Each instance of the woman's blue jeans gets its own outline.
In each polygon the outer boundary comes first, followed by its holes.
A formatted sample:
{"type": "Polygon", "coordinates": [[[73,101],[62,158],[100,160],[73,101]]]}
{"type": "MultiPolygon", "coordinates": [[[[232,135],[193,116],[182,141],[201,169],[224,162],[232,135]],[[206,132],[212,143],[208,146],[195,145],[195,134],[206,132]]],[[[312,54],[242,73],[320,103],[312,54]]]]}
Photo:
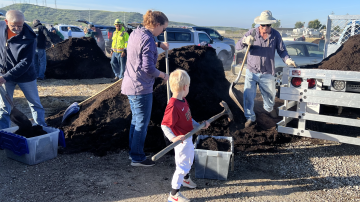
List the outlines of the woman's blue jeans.
{"type": "Polygon", "coordinates": [[[246,70],[245,82],[244,91],[244,98],[243,96],[244,102],[244,114],[247,120],[251,119],[251,121],[255,122],[256,118],[254,110],[254,102],[256,95],[257,85],[259,85],[259,88],[263,99],[263,103],[264,103],[263,107],[267,112],[271,112],[273,109],[276,92],[275,87],[275,80],[273,75],[269,74],[265,74],[259,73],[255,74],[248,70],[246,70]]]}
{"type": "Polygon", "coordinates": [[[140,95],[127,95],[130,103],[130,107],[132,112],[132,117],[129,135],[129,147],[130,149],[129,154],[132,159],[132,162],[140,162],[145,161],[146,157],[143,149],[147,133],[147,128],[150,121],[151,112],[152,108],[153,96],[151,92],[150,94],[140,95]]]}

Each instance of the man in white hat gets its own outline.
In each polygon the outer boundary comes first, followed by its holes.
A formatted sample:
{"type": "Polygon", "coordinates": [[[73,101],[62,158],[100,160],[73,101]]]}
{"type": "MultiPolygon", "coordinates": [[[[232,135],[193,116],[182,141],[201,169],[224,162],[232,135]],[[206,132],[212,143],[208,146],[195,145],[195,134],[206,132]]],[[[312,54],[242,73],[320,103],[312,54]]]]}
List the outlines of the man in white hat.
{"type": "Polygon", "coordinates": [[[295,63],[289,56],[281,36],[279,32],[271,28],[271,25],[277,22],[270,11],[267,10],[262,12],[260,16],[256,17],[254,22],[261,25],[257,28],[250,29],[243,38],[238,41],[236,45],[236,50],[240,50],[250,45],[251,45],[247,59],[247,67],[245,79],[244,94],[244,112],[247,119],[244,127],[248,127],[255,122],[256,118],[253,108],[254,108],[254,101],[256,94],[257,85],[258,85],[264,101],[264,109],[269,112],[271,117],[276,118],[278,114],[274,108],[276,91],[275,88],[275,80],[274,78],[275,68],[274,64],[275,50],[287,65],[296,67],[295,63]]]}

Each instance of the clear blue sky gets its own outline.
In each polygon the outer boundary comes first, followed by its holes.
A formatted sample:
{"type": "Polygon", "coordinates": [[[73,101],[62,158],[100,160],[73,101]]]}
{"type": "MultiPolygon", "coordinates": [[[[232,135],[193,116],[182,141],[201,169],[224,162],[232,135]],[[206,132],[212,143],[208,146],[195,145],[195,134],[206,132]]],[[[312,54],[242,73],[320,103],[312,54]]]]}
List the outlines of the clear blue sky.
{"type": "MultiPolygon", "coordinates": [[[[327,16],[334,12],[335,15],[360,15],[360,0],[327,1],[319,0],[285,1],[280,1],[248,0],[250,1],[238,0],[231,1],[223,0],[183,0],[175,1],[171,0],[167,1],[141,0],[126,0],[122,1],[116,0],[56,0],[58,8],[82,10],[101,10],[114,11],[137,12],[144,14],[149,9],[158,10],[164,12],[168,17],[170,21],[192,23],[199,26],[225,26],[245,28],[250,28],[253,22],[255,17],[259,16],[262,11],[266,10],[270,10],[275,18],[281,20],[281,27],[293,27],[297,21],[306,22],[317,19],[319,19],[322,24],[326,24],[327,16]]],[[[13,0],[0,0],[0,7],[12,4],[13,0]]],[[[16,0],[17,3],[28,3],[35,4],[36,0],[16,0]]],[[[47,7],[55,7],[55,0],[47,0],[47,7]]],[[[38,4],[43,5],[44,0],[37,0],[38,4]]]]}

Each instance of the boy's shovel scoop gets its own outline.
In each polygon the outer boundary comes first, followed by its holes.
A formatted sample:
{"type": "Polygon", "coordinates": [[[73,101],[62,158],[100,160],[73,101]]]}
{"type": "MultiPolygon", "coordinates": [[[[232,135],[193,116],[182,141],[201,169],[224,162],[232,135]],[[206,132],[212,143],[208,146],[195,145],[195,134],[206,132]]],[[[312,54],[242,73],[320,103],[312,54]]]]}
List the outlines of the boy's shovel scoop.
{"type": "MultiPolygon", "coordinates": [[[[228,106],[226,102],[222,101],[220,104],[224,109],[222,112],[214,116],[207,120],[207,121],[209,124],[224,115],[228,115],[228,120],[231,121],[233,120],[233,115],[228,106]]],[[[171,144],[153,156],[152,159],[153,161],[157,161],[159,159],[164,155],[170,151],[179,144],[183,142],[180,140],[171,144]]],[[[206,124],[205,121],[204,122],[194,129],[185,135],[185,139],[189,138],[191,136],[202,129],[206,124]]]]}

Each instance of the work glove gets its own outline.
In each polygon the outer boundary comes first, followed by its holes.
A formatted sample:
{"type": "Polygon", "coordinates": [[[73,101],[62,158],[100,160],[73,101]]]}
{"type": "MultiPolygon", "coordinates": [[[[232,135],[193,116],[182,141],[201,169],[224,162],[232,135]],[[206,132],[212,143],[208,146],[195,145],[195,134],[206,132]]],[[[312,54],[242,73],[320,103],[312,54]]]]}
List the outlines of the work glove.
{"type": "Polygon", "coordinates": [[[296,63],[290,58],[289,58],[284,62],[289,66],[297,67],[296,63]]]}
{"type": "Polygon", "coordinates": [[[243,37],[242,43],[248,45],[253,45],[254,40],[255,40],[253,36],[251,35],[250,35],[246,37],[243,37]]]}

